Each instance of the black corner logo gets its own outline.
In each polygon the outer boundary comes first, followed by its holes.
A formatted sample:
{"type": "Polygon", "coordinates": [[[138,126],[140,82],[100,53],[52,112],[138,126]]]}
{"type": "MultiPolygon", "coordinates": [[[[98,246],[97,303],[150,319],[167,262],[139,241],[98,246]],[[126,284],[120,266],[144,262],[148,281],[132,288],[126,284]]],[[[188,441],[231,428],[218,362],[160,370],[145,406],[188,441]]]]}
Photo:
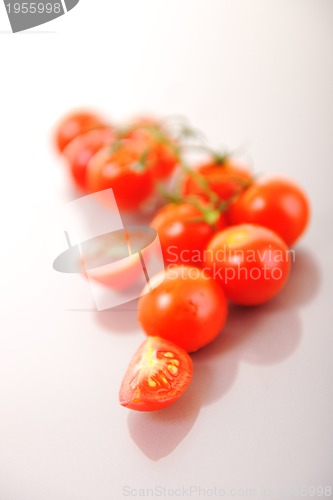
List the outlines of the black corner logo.
{"type": "Polygon", "coordinates": [[[79,0],[42,0],[37,1],[13,0],[4,0],[7,13],[13,33],[25,30],[48,22],[64,14],[74,8],[79,2],[79,0]]]}

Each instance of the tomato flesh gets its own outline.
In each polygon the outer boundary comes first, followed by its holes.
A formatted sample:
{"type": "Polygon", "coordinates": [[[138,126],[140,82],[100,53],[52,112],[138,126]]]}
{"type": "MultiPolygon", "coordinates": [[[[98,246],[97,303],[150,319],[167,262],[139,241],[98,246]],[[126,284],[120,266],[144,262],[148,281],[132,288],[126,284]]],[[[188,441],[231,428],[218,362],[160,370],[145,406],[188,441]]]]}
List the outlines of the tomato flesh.
{"type": "Polygon", "coordinates": [[[192,360],[186,352],[172,343],[157,337],[150,337],[142,343],[132,359],[122,382],[119,394],[119,400],[121,405],[130,409],[140,411],[151,411],[161,409],[175,402],[184,392],[191,382],[193,369],[192,364],[192,360]]]}

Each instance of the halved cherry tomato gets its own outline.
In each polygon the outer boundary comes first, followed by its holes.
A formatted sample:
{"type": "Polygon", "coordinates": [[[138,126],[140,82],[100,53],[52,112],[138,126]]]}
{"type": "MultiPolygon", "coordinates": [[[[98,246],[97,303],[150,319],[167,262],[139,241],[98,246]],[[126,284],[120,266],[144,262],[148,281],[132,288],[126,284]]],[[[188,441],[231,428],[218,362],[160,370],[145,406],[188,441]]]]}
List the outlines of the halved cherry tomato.
{"type": "Polygon", "coordinates": [[[67,145],[63,152],[64,156],[69,164],[71,175],[77,187],[86,192],[86,176],[87,166],[92,157],[104,146],[112,144],[115,139],[115,130],[109,127],[94,129],[78,136],[67,145]]]}
{"type": "Polygon", "coordinates": [[[173,172],[179,162],[178,151],[178,146],[176,142],[168,133],[160,122],[152,118],[146,117],[137,120],[130,126],[125,136],[134,140],[141,146],[142,152],[146,157],[145,161],[148,168],[152,170],[153,174],[156,179],[167,179],[173,172]]]}
{"type": "MultiPolygon", "coordinates": [[[[140,297],[138,308],[138,318],[146,334],[150,336],[156,335],[172,342],[189,352],[194,352],[214,340],[223,328],[227,315],[227,302],[222,288],[199,268],[184,266],[174,266],[167,269],[163,280],[157,287],[140,297]]],[[[160,279],[158,274],[155,279],[160,279]]]]}
{"type": "Polygon", "coordinates": [[[106,126],[104,122],[100,117],[93,113],[89,111],[79,111],[70,114],[64,117],[57,127],[55,137],[57,149],[62,152],[69,143],[79,135],[84,133],[90,130],[106,126]]]}
{"type": "Polygon", "coordinates": [[[236,226],[232,226],[222,231],[213,237],[206,250],[206,263],[212,277],[220,282],[228,299],[238,304],[245,305],[258,305],[271,299],[282,289],[286,282],[290,271],[291,259],[286,245],[282,239],[271,230],[260,226],[248,224],[244,224],[236,226]]]}
{"type": "Polygon", "coordinates": [[[133,210],[138,208],[152,195],[154,188],[154,179],[151,170],[143,163],[141,151],[135,141],[128,139],[124,139],[115,143],[115,147],[106,147],[100,150],[90,161],[87,168],[87,186],[89,191],[94,192],[112,188],[119,208],[123,210],[133,210]]]}
{"type": "Polygon", "coordinates": [[[239,165],[232,158],[226,158],[219,161],[215,160],[200,166],[194,170],[194,174],[186,174],[183,180],[182,191],[184,195],[188,195],[193,194],[202,196],[209,200],[206,187],[216,194],[219,200],[226,201],[240,193],[252,182],[252,177],[250,171],[243,166],[239,165]]]}
{"type": "Polygon", "coordinates": [[[191,382],[193,369],[191,359],[187,353],[182,349],[168,341],[157,337],[150,337],[141,344],[131,361],[120,388],[119,397],[120,404],[125,407],[135,410],[142,411],[149,411],[158,410],[171,404],[177,400],[184,392],[191,382]]]}
{"type": "Polygon", "coordinates": [[[300,187],[292,181],[286,178],[274,176],[264,176],[255,182],[230,206],[228,216],[231,224],[249,223],[258,224],[269,228],[276,232],[286,243],[288,246],[292,246],[304,232],[308,224],[310,211],[309,202],[306,195],[300,187]]]}
{"type": "Polygon", "coordinates": [[[164,261],[167,264],[183,264],[201,266],[204,262],[204,251],[208,243],[215,233],[223,229],[226,225],[226,219],[224,214],[211,207],[207,202],[199,197],[196,197],[192,202],[171,203],[161,208],[152,221],[151,225],[158,233],[163,253],[164,261]]]}

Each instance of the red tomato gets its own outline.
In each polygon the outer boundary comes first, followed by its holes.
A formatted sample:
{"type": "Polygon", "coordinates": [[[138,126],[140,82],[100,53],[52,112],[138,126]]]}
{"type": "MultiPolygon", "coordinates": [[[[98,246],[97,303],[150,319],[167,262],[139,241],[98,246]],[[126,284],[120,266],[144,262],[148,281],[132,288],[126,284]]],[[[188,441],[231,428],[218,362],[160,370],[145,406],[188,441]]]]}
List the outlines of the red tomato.
{"type": "Polygon", "coordinates": [[[210,205],[206,201],[199,198],[196,199],[196,205],[188,202],[174,203],[169,204],[161,208],[152,221],[151,225],[158,233],[162,248],[164,260],[165,264],[192,264],[200,266],[204,263],[204,251],[208,243],[215,233],[226,226],[226,222],[224,214],[214,209],[210,209],[210,205]]]}
{"type": "MultiPolygon", "coordinates": [[[[112,263],[103,265],[93,269],[88,270],[85,275],[97,282],[109,288],[119,291],[125,292],[135,286],[138,281],[139,283],[143,272],[139,254],[134,254],[112,263]]],[[[87,266],[83,260],[83,267],[87,266]]]]}
{"type": "Polygon", "coordinates": [[[91,112],[85,111],[78,111],[80,112],[75,112],[64,117],[62,121],[57,126],[55,139],[56,141],[56,146],[61,153],[69,143],[79,135],[88,131],[92,129],[99,128],[105,126],[105,124],[100,117],[91,112]]]}
{"type": "MultiPolygon", "coordinates": [[[[137,228],[129,228],[108,233],[82,243],[81,246],[81,253],[82,257],[81,261],[84,275],[94,280],[107,287],[115,290],[124,292],[135,287],[143,287],[144,274],[138,250],[143,248],[151,242],[151,233],[137,228]]],[[[144,256],[147,258],[147,251],[144,256]]]]}
{"type": "Polygon", "coordinates": [[[220,282],[228,298],[233,302],[243,305],[256,305],[266,302],[276,295],[286,283],[289,274],[291,257],[288,252],[288,248],[282,239],[272,231],[264,227],[248,224],[229,227],[213,237],[206,250],[206,262],[211,276],[220,282]]]}
{"type": "Polygon", "coordinates": [[[167,269],[164,279],[159,285],[140,298],[138,309],[138,318],[146,334],[150,336],[156,335],[172,342],[189,352],[195,351],[206,345],[215,339],[222,329],[225,323],[227,315],[227,302],[222,288],[212,280],[199,268],[183,266],[174,266],[167,269]]]}
{"type": "Polygon", "coordinates": [[[86,192],[86,176],[87,166],[92,157],[104,146],[111,144],[115,139],[115,131],[109,127],[91,130],[78,136],[67,145],[63,152],[64,156],[69,164],[72,177],[77,187],[86,192]]]}
{"type": "Polygon", "coordinates": [[[284,178],[272,177],[266,176],[253,183],[230,208],[228,216],[231,224],[248,223],[259,224],[274,230],[285,241],[288,246],[292,246],[302,234],[305,230],[308,224],[310,211],[309,202],[305,194],[300,187],[290,180],[284,178]]]}
{"type": "Polygon", "coordinates": [[[105,189],[112,188],[119,208],[123,210],[132,210],[137,209],[152,195],[154,188],[154,179],[151,170],[144,165],[141,160],[141,153],[138,149],[135,141],[126,139],[119,142],[116,147],[106,147],[100,150],[91,160],[88,165],[87,172],[87,187],[92,192],[100,191],[105,189]]]}
{"type": "Polygon", "coordinates": [[[183,181],[182,191],[184,195],[194,194],[203,196],[209,200],[204,186],[206,186],[214,193],[218,196],[219,200],[225,201],[242,192],[244,188],[250,184],[252,180],[251,173],[245,168],[237,164],[231,159],[228,158],[220,162],[214,161],[200,166],[194,170],[197,175],[186,174],[183,181]]]}
{"type": "Polygon", "coordinates": [[[176,143],[158,121],[151,118],[142,118],[138,120],[130,127],[125,136],[135,140],[141,147],[143,152],[147,153],[146,161],[147,165],[152,171],[156,179],[166,179],[172,174],[179,162],[178,153],[178,148],[176,143]]]}
{"type": "Polygon", "coordinates": [[[185,351],[168,341],[155,337],[148,337],[141,345],[132,359],[121,385],[119,396],[119,400],[121,405],[134,410],[143,411],[159,410],[175,402],[184,392],[191,382],[193,369],[191,359],[185,351]]]}
{"type": "Polygon", "coordinates": [[[176,153],[175,146],[172,146],[166,143],[156,141],[151,147],[150,151],[147,158],[147,164],[149,168],[153,171],[155,177],[160,180],[167,179],[172,174],[179,162],[178,158],[178,154],[176,153]]]}

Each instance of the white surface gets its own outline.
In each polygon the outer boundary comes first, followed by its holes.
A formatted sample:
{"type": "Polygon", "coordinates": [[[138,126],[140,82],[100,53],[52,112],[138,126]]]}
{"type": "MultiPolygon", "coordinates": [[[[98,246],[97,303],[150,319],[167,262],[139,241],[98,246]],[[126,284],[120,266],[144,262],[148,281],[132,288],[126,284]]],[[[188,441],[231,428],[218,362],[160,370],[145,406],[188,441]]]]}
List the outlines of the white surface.
{"type": "MultiPolygon", "coordinates": [[[[39,29],[42,33],[5,34],[9,28],[2,3],[0,9],[1,90],[0,101],[1,172],[0,467],[0,500],[119,500],[130,488],[191,487],[224,489],[232,498],[244,498],[247,488],[257,490],[246,497],[260,498],[263,487],[272,489],[267,498],[282,499],[289,497],[278,491],[301,486],[332,484],[333,443],[332,434],[332,259],[333,3],[329,0],[233,0],[155,0],[83,1],[67,15],[39,29]],[[176,405],[156,414],[132,414],[117,404],[117,391],[129,359],[143,337],[137,326],[135,309],[109,312],[74,311],[93,307],[85,281],[53,272],[52,261],[67,245],[52,217],[68,197],[67,179],[49,144],[52,125],[64,112],[80,104],[95,107],[120,120],[140,111],[185,114],[216,143],[233,147],[248,143],[257,171],[279,171],[298,179],[310,195],[313,211],[311,227],[298,247],[297,260],[288,288],[277,300],[259,309],[233,311],[221,339],[194,356],[195,376],[192,386],[176,405]]],[[[190,498],[204,498],[204,490],[192,494],[190,498]]]]}

